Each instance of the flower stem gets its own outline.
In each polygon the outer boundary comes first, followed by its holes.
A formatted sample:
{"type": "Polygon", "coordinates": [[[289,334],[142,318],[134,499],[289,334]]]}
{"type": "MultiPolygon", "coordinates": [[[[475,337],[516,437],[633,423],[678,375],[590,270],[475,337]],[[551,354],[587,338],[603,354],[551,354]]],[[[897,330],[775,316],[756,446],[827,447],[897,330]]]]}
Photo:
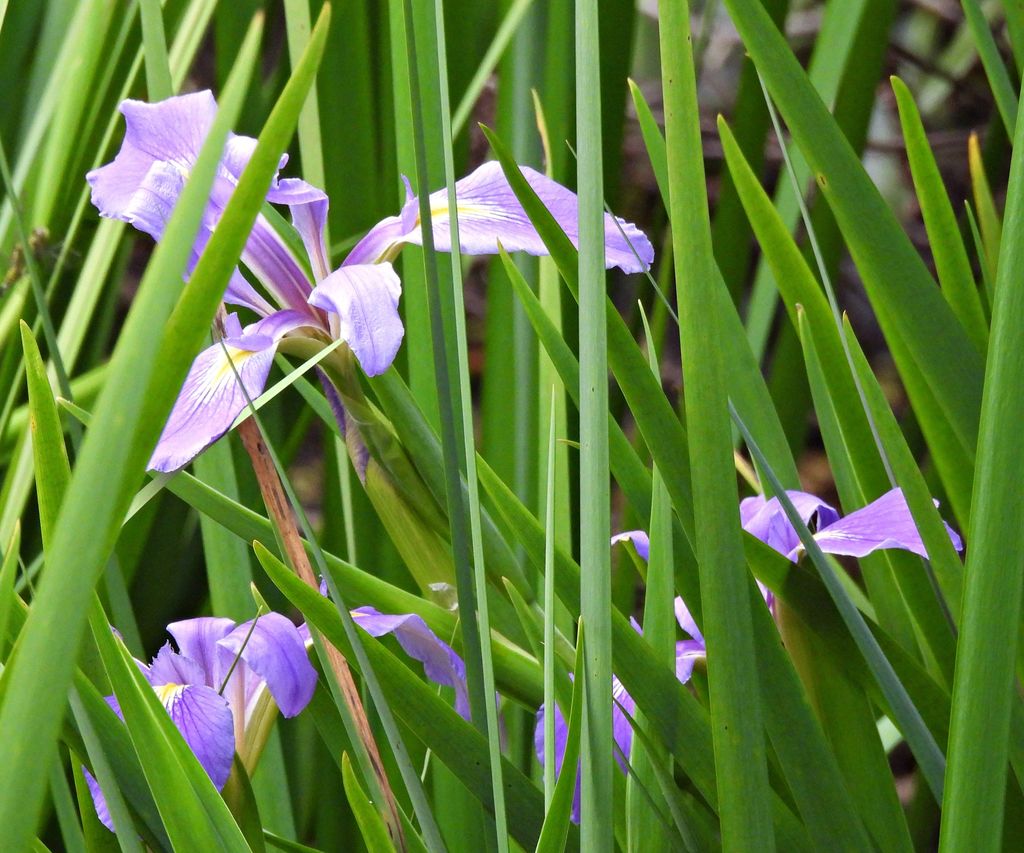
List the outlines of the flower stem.
{"type": "MultiPolygon", "coordinates": [[[[312,588],[318,589],[319,585],[303,545],[280,481],[257,424],[251,419],[240,424],[238,431],[252,464],[268,512],[280,534],[285,556],[298,576],[312,588]]],[[[361,699],[345,657],[330,643],[325,642],[328,661],[370,760],[384,800],[389,831],[399,849],[404,848],[400,813],[361,699]]]]}

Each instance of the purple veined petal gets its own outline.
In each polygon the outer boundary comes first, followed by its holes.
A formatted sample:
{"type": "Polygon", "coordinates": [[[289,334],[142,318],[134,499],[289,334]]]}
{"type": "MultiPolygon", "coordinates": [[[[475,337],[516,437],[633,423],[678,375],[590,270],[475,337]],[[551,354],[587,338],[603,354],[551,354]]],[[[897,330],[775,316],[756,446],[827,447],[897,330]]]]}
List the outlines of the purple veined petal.
{"type": "Polygon", "coordinates": [[[116,213],[109,213],[110,208],[99,208],[102,215],[122,220],[157,240],[161,238],[167,221],[184,186],[185,178],[175,167],[163,162],[154,162],[136,187],[131,199],[116,213]]]}
{"type": "MultiPolygon", "coordinates": [[[[330,259],[324,240],[324,232],[329,204],[326,194],[320,193],[321,198],[312,198],[307,201],[294,201],[290,203],[293,224],[303,241],[310,259],[315,281],[320,282],[330,274],[330,259]]],[[[281,181],[283,186],[288,181],[281,181]]]]}
{"type": "Polygon", "coordinates": [[[630,758],[633,735],[633,730],[623,711],[631,716],[635,715],[635,702],[625,689],[618,677],[613,675],[612,682],[612,727],[613,739],[618,747],[615,756],[621,770],[626,774],[627,770],[626,761],[630,758]]]}
{"type": "Polygon", "coordinates": [[[182,178],[189,172],[208,133],[216,112],[216,103],[209,90],[175,97],[153,104],[132,100],[125,100],[119,108],[126,120],[126,130],[121,149],[112,162],[89,172],[86,177],[92,189],[92,201],[103,216],[122,219],[154,163],[163,162],[174,168],[182,178]]]}
{"type": "Polygon", "coordinates": [[[327,276],[314,290],[309,299],[310,304],[336,314],[339,319],[339,336],[347,342],[367,375],[374,376],[383,373],[393,362],[404,335],[404,328],[398,312],[398,304],[401,293],[401,283],[391,264],[386,262],[377,264],[344,265],[327,276]]]}
{"type": "MultiPolygon", "coordinates": [[[[928,555],[901,489],[897,488],[888,492],[876,500],[818,531],[814,537],[821,549],[828,553],[856,557],[862,557],[880,549],[898,549],[907,550],[927,559],[928,555]]],[[[957,551],[962,549],[962,542],[955,532],[946,524],[947,531],[957,551]]]]}
{"type": "Polygon", "coordinates": [[[451,647],[438,638],[418,614],[386,615],[369,606],[351,611],[352,618],[361,628],[374,637],[392,634],[406,653],[423,664],[425,674],[433,682],[454,688],[456,694],[455,709],[465,719],[471,718],[464,663],[451,647]]]}
{"type": "Polygon", "coordinates": [[[684,684],[690,680],[695,664],[698,660],[706,658],[706,650],[703,640],[690,640],[676,641],[676,675],[678,680],[684,684]]]}
{"type": "MultiPolygon", "coordinates": [[[[284,717],[293,717],[302,711],[311,700],[318,676],[309,661],[304,642],[296,626],[280,613],[267,613],[255,620],[255,625],[250,621],[237,626],[232,632],[218,641],[222,666],[229,668],[234,658],[239,655],[251,673],[264,682],[284,717]]],[[[247,682],[246,691],[248,700],[253,692],[247,682]]]]}
{"type": "Polygon", "coordinates": [[[369,231],[353,248],[343,262],[342,266],[353,265],[372,264],[391,259],[406,241],[404,236],[410,231],[403,224],[402,217],[392,216],[382,220],[369,231]]]}
{"type": "MultiPolygon", "coordinates": [[[[456,183],[460,248],[465,254],[495,254],[499,243],[508,251],[523,251],[533,255],[549,255],[547,249],[515,195],[498,162],[490,160],[456,183]]],[[[633,224],[605,214],[605,259],[607,268],[617,267],[628,273],[645,271],[654,258],[653,248],[645,234],[633,224]]],[[[574,246],[578,246],[578,200],[575,193],[535,170],[525,166],[520,168],[527,181],[562,228],[574,246]]],[[[438,251],[451,251],[447,188],[430,194],[434,242],[438,251]]],[[[403,236],[406,242],[419,245],[422,239],[417,216],[414,227],[403,236]]],[[[402,217],[408,222],[417,202],[409,200],[402,217]]]]}
{"type": "Polygon", "coordinates": [[[203,684],[219,691],[226,670],[222,669],[219,650],[217,643],[236,627],[236,623],[230,619],[218,617],[199,617],[170,623],[166,629],[176,641],[180,655],[194,662],[205,675],[203,684]]]}
{"type": "Polygon", "coordinates": [[[634,530],[619,533],[612,536],[610,541],[612,545],[623,542],[631,542],[639,555],[644,561],[649,561],[649,538],[647,533],[641,530],[634,530]]]}
{"type": "Polygon", "coordinates": [[[674,609],[677,622],[682,630],[688,634],[693,640],[699,642],[703,647],[704,641],[703,636],[696,624],[689,610],[682,597],[678,596],[674,600],[674,609]]]}
{"type": "Polygon", "coordinates": [[[248,308],[261,316],[265,316],[274,312],[273,306],[257,292],[236,268],[231,277],[224,294],[223,300],[226,304],[248,308]]]}
{"type": "Polygon", "coordinates": [[[176,685],[168,684],[156,689],[160,699],[183,738],[219,791],[224,786],[230,774],[235,748],[233,717],[227,702],[215,689],[202,685],[176,685]]]}
{"type": "Polygon", "coordinates": [[[212,686],[207,679],[207,674],[201,663],[174,651],[169,643],[165,643],[151,663],[144,671],[147,679],[152,686],[157,687],[167,684],[194,684],[212,686]]]}
{"type": "Polygon", "coordinates": [[[263,391],[272,364],[277,342],[272,337],[256,334],[232,338],[214,344],[198,354],[188,374],[148,465],[149,470],[168,472],[179,469],[227,432],[234,420],[247,407],[246,394],[253,399],[263,391]],[[245,389],[245,394],[239,386],[239,377],[245,389]]]}
{"type": "MultiPolygon", "coordinates": [[[[555,739],[554,750],[556,773],[556,777],[562,772],[568,735],[568,725],[556,702],[554,710],[554,727],[555,739]]],[[[544,766],[545,741],[544,726],[546,709],[543,703],[537,711],[534,735],[535,750],[539,763],[544,766]]],[[[580,769],[577,765],[573,804],[570,818],[576,824],[580,823],[581,800],[581,790],[580,769]]]]}
{"type": "Polygon", "coordinates": [[[102,825],[112,832],[116,832],[116,828],[111,817],[106,799],[98,782],[88,769],[83,766],[82,769],[85,781],[92,798],[97,817],[102,825]]]}
{"type": "MultiPolygon", "coordinates": [[[[83,771],[87,785],[89,789],[98,818],[102,824],[112,832],[117,832],[110,814],[108,804],[99,783],[91,773],[83,766],[83,771]]],[[[118,718],[123,721],[123,716],[115,695],[109,695],[103,699],[118,718]]]]}
{"type": "MultiPolygon", "coordinates": [[[[776,496],[767,500],[763,495],[744,499],[740,504],[741,523],[744,529],[780,553],[788,556],[799,544],[799,538],[776,496]]],[[[814,495],[798,491],[787,491],[787,495],[805,524],[809,524],[812,518],[817,514],[819,530],[833,523],[840,517],[835,509],[814,495]]]]}

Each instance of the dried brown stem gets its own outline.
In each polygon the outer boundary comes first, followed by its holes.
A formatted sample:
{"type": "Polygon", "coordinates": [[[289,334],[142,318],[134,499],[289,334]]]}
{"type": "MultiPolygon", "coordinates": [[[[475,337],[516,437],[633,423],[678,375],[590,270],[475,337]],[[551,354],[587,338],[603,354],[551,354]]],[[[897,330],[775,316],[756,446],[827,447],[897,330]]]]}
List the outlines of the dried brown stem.
{"type": "MultiPolygon", "coordinates": [[[[286,558],[298,576],[311,587],[318,589],[319,585],[311,565],[275,467],[264,442],[258,426],[253,419],[248,419],[238,426],[238,432],[249,455],[269,514],[280,533],[286,558]]],[[[389,781],[359,693],[346,660],[337,648],[324,641],[328,662],[339,686],[360,738],[364,745],[384,799],[388,829],[393,840],[400,850],[405,848],[400,816],[396,800],[389,781]]]]}

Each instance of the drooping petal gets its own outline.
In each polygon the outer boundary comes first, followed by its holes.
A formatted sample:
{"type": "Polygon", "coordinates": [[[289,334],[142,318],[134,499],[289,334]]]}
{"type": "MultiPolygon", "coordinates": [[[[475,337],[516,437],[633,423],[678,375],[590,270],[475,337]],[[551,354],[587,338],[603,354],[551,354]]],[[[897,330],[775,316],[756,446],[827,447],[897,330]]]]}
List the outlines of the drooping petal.
{"type": "Polygon", "coordinates": [[[706,650],[703,640],[694,639],[690,640],[676,641],[676,677],[682,683],[687,683],[691,677],[695,663],[699,660],[706,658],[706,650]]]}
{"type": "MultiPolygon", "coordinates": [[[[898,549],[907,550],[926,558],[928,554],[901,489],[897,488],[888,492],[876,500],[818,531],[814,537],[823,552],[860,558],[880,549],[898,549]]],[[[962,543],[958,535],[946,524],[946,528],[956,550],[962,550],[962,543]]]]}
{"type": "MultiPolygon", "coordinates": [[[[312,698],[317,678],[316,672],[309,661],[303,640],[294,624],[280,613],[267,613],[255,620],[238,625],[233,631],[218,641],[222,667],[229,668],[234,658],[239,655],[251,673],[264,682],[285,717],[293,717],[302,711],[312,698]]],[[[250,693],[250,684],[246,684],[246,694],[250,693]]]]}
{"type": "Polygon", "coordinates": [[[222,436],[246,406],[245,395],[239,387],[236,370],[250,398],[254,398],[262,392],[272,364],[277,342],[265,336],[249,336],[245,338],[216,343],[200,353],[193,364],[149,463],[149,469],[165,472],[177,470],[187,464],[199,453],[222,436]]]}
{"type": "MultiPolygon", "coordinates": [[[[741,523],[744,529],[780,553],[788,556],[799,544],[799,538],[777,497],[766,499],[763,495],[744,499],[740,504],[741,523]]],[[[821,529],[835,522],[839,516],[835,509],[814,495],[798,491],[787,491],[787,495],[806,525],[817,515],[817,527],[821,529]]]]}
{"type": "Polygon", "coordinates": [[[105,795],[103,793],[99,783],[89,771],[83,767],[83,772],[84,778],[93,801],[94,808],[100,823],[112,832],[116,832],[116,828],[111,817],[105,795]]]}
{"type": "MultiPolygon", "coordinates": [[[[557,703],[554,708],[554,729],[555,737],[554,750],[556,773],[556,778],[562,772],[568,735],[568,725],[557,703]]],[[[544,726],[546,707],[542,704],[537,711],[534,735],[534,741],[535,751],[539,762],[543,767],[545,760],[545,737],[544,726]]],[[[577,764],[573,803],[570,819],[575,823],[580,823],[581,795],[580,766],[577,764]]]]}
{"type": "Polygon", "coordinates": [[[236,623],[231,619],[216,617],[198,617],[172,623],[167,626],[167,630],[173,637],[178,647],[180,655],[194,662],[205,675],[203,683],[215,690],[219,690],[225,672],[222,668],[219,649],[217,643],[234,629],[236,623]]]}
{"type": "MultiPolygon", "coordinates": [[[[158,697],[185,741],[218,790],[222,789],[230,774],[235,748],[232,716],[225,699],[214,690],[203,684],[171,683],[154,685],[158,697]]],[[[103,791],[93,775],[83,768],[85,778],[99,821],[112,832],[116,831],[103,791]]],[[[111,695],[104,698],[118,718],[124,721],[123,713],[115,696],[111,695]]]]}
{"type": "Polygon", "coordinates": [[[612,545],[622,542],[631,542],[639,555],[645,561],[649,560],[649,538],[647,533],[641,530],[635,530],[618,533],[611,537],[611,543],[612,545]]]}
{"type": "Polygon", "coordinates": [[[110,218],[117,218],[148,234],[155,240],[159,240],[185,182],[184,176],[172,166],[163,162],[154,162],[136,188],[132,196],[117,214],[112,214],[110,218]]]}
{"type": "Polygon", "coordinates": [[[149,469],[167,472],[181,468],[228,430],[235,419],[247,406],[246,395],[253,400],[264,390],[278,341],[285,333],[310,322],[308,317],[298,312],[285,311],[274,314],[246,328],[242,335],[230,337],[207,348],[196,357],[149,463],[149,469]]]}
{"type": "MultiPolygon", "coordinates": [[[[504,175],[499,163],[490,160],[456,183],[460,248],[465,254],[495,254],[499,243],[508,251],[524,251],[533,255],[547,255],[548,251],[504,175]]],[[[654,258],[653,248],[645,234],[633,224],[605,214],[605,257],[607,267],[617,267],[628,273],[645,271],[654,258]]],[[[520,167],[524,177],[565,232],[574,246],[578,246],[578,200],[575,193],[542,174],[528,167],[520,167]]],[[[434,243],[438,251],[451,251],[447,189],[430,194],[434,243]]],[[[421,240],[418,216],[414,219],[410,214],[418,202],[411,200],[406,206],[403,219],[413,221],[415,226],[404,235],[404,241],[419,245],[421,240]]]]}
{"type": "Polygon", "coordinates": [[[233,720],[227,701],[215,689],[202,685],[165,685],[156,691],[174,723],[218,790],[224,786],[230,774],[235,748],[233,720]]]}
{"type": "Polygon", "coordinates": [[[635,702],[625,689],[618,677],[613,675],[612,684],[612,696],[613,700],[612,715],[612,728],[613,738],[618,747],[615,757],[623,773],[627,772],[626,762],[630,757],[633,734],[632,726],[623,714],[623,710],[631,716],[635,715],[635,702]]]}
{"type": "Polygon", "coordinates": [[[677,622],[682,630],[688,634],[695,641],[697,641],[703,645],[704,639],[702,634],[696,624],[694,619],[682,597],[678,596],[674,600],[674,609],[677,622]]]}
{"type": "Polygon", "coordinates": [[[384,372],[394,360],[404,335],[404,328],[397,308],[401,293],[401,282],[390,263],[375,264],[344,265],[325,278],[313,291],[309,299],[310,304],[335,314],[339,317],[339,336],[347,342],[367,375],[374,376],[384,372]]]}
{"type": "Polygon", "coordinates": [[[449,645],[439,639],[418,614],[386,615],[369,606],[351,611],[352,619],[370,635],[376,637],[392,634],[406,653],[423,664],[425,674],[432,682],[455,688],[455,710],[466,719],[471,718],[464,662],[449,645]]]}

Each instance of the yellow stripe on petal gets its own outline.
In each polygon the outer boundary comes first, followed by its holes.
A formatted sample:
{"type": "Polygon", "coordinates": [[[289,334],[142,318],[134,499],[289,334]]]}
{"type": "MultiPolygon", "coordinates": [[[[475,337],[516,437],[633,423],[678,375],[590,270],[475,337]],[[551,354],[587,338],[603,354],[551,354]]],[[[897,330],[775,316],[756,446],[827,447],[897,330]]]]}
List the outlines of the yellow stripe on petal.
{"type": "Polygon", "coordinates": [[[211,384],[216,385],[230,376],[236,371],[240,373],[242,368],[242,364],[257,353],[256,351],[245,350],[229,346],[222,347],[220,363],[211,379],[211,384]],[[234,366],[234,371],[232,369],[232,362],[234,366]],[[225,355],[224,349],[228,350],[225,355]]]}
{"type": "Polygon", "coordinates": [[[159,699],[164,706],[168,706],[184,690],[185,685],[173,683],[168,683],[154,688],[157,694],[159,699]]]}

